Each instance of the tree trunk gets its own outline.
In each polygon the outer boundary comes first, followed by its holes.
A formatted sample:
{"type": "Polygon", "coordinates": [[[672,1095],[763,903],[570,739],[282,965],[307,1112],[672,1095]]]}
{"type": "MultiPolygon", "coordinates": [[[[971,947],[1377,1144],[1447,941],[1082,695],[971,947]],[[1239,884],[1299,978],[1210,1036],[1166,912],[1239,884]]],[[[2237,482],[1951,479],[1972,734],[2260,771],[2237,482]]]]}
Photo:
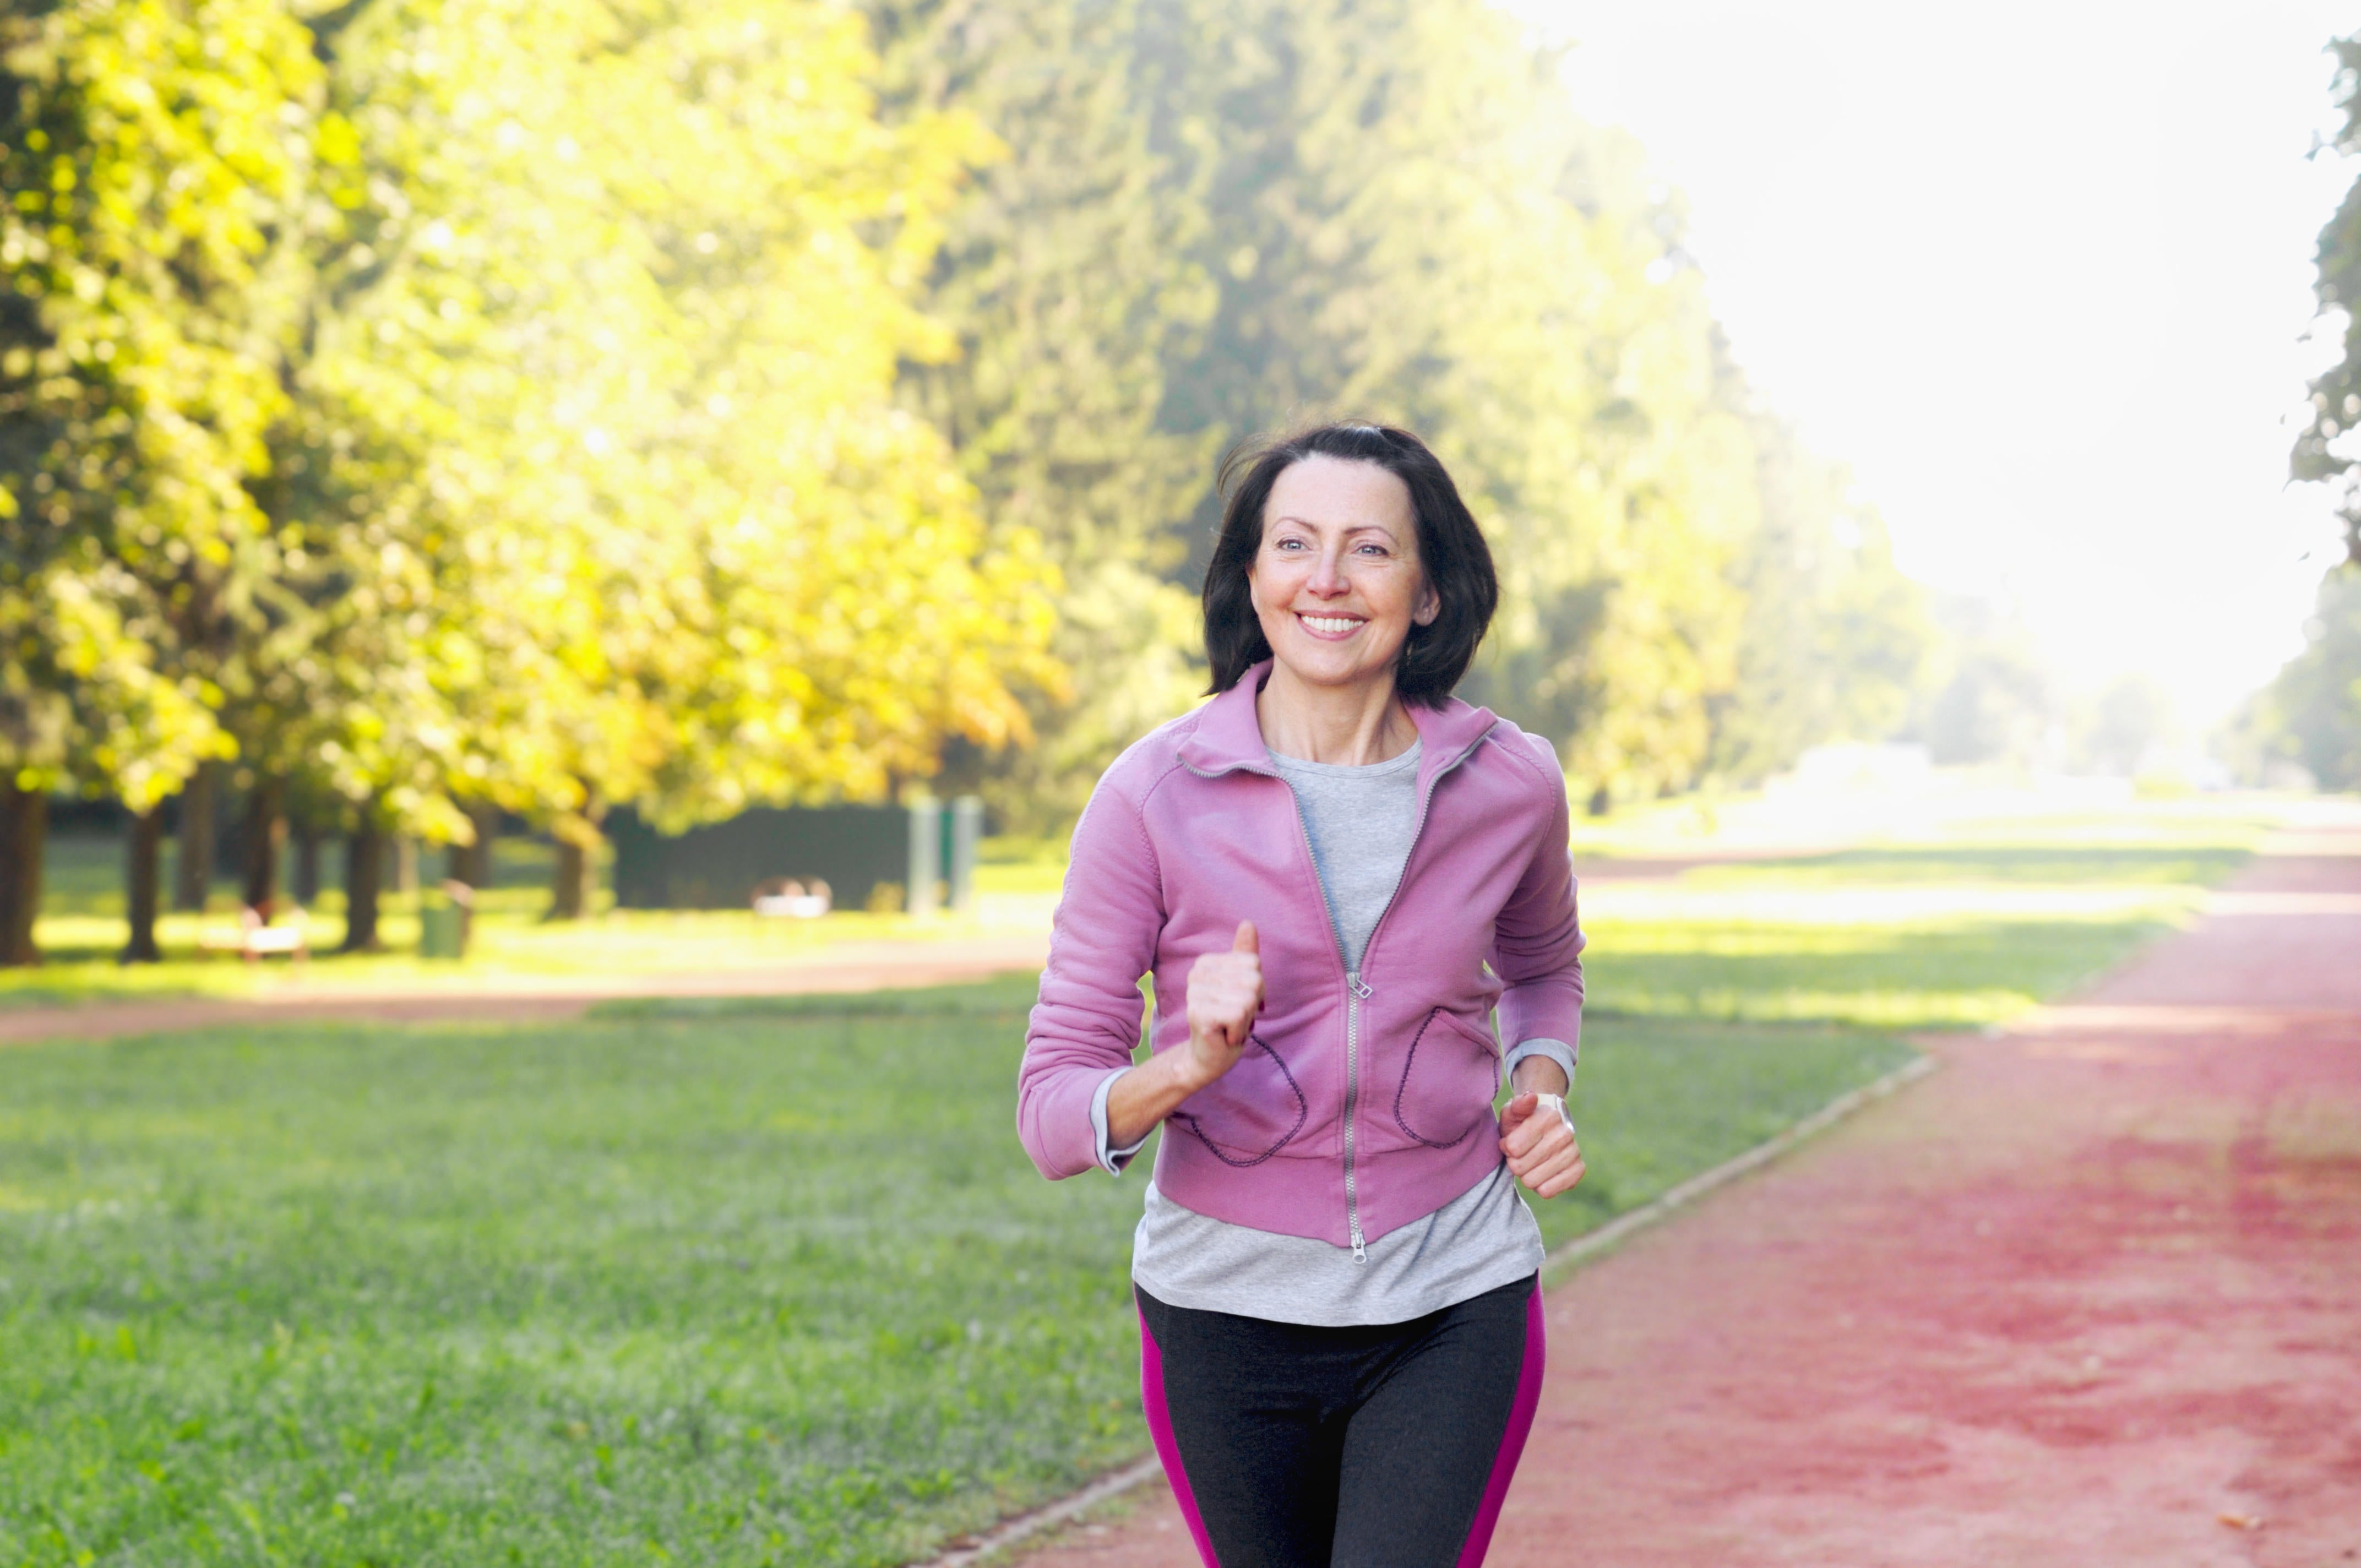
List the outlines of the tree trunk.
{"type": "Polygon", "coordinates": [[[0,967],[27,967],[39,964],[42,959],[35,941],[35,925],[40,903],[49,799],[45,792],[22,790],[10,779],[0,783],[0,967]]]}
{"type": "Polygon", "coordinates": [[[475,842],[459,848],[454,858],[453,876],[472,889],[480,890],[489,887],[492,877],[493,846],[500,820],[498,807],[478,802],[470,806],[467,813],[475,830],[475,842]]]}
{"type": "Polygon", "coordinates": [[[378,931],[383,833],[373,814],[365,810],[346,839],[345,886],[346,909],[346,931],[339,951],[358,952],[380,950],[381,945],[378,931]]]}
{"type": "Polygon", "coordinates": [[[321,888],[320,861],[321,835],[315,823],[307,818],[291,828],[294,848],[292,879],[292,897],[297,906],[309,910],[317,904],[321,888]]]}
{"type": "Polygon", "coordinates": [[[562,816],[552,826],[557,847],[552,901],[547,918],[553,920],[573,920],[586,917],[594,904],[598,875],[598,850],[604,841],[593,810],[562,816]]]}
{"type": "Polygon", "coordinates": [[[215,853],[214,823],[219,762],[210,761],[201,764],[188,783],[181,797],[174,907],[182,911],[201,912],[204,907],[213,874],[215,853]]]}
{"type": "Polygon", "coordinates": [[[131,817],[126,843],[126,904],[130,938],[118,959],[125,964],[159,962],[161,956],[155,933],[160,894],[160,861],[164,820],[161,804],[131,817]]]}
{"type": "Polygon", "coordinates": [[[1604,784],[1596,787],[1587,803],[1587,814],[1594,817],[1602,817],[1609,813],[1612,804],[1612,795],[1604,784]]]}
{"type": "Polygon", "coordinates": [[[283,784],[279,779],[258,776],[250,793],[246,825],[246,859],[243,902],[268,922],[276,901],[286,825],[281,806],[283,784]]]}
{"type": "Polygon", "coordinates": [[[588,906],[588,875],[592,859],[583,845],[572,839],[560,838],[557,842],[551,905],[546,918],[557,921],[582,919],[588,906]]]}

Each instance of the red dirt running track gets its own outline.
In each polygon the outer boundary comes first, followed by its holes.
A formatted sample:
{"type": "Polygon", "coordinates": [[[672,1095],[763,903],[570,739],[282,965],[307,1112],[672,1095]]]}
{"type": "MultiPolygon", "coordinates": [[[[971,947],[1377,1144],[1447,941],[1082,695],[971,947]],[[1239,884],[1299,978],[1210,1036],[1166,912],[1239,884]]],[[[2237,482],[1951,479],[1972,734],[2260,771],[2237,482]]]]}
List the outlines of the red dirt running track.
{"type": "MultiPolygon", "coordinates": [[[[1550,1304],[1551,1368],[1541,1415],[1489,1558],[1495,1568],[1622,1568],[1628,1565],[2327,1565],[2361,1562],[2361,828],[2350,818],[2279,835],[2187,933],[2166,940],[2081,998],[1996,1037],[1939,1040],[1944,1070],[1558,1287],[1550,1304]]],[[[1136,1515],[1036,1555],[1030,1568],[1184,1568],[1195,1560],[1161,1482],[1136,1515]]]]}

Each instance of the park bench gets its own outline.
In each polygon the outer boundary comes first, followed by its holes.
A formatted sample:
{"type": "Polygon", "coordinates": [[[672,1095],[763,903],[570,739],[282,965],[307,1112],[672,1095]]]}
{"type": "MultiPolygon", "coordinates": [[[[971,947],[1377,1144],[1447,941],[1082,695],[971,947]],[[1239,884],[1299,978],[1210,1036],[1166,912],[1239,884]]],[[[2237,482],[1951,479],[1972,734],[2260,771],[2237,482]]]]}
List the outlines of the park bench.
{"type": "Polygon", "coordinates": [[[818,918],[829,913],[832,906],[832,893],[827,882],[815,878],[807,883],[792,879],[781,879],[756,888],[752,899],[752,912],[759,917],[818,918]]]}
{"type": "Polygon", "coordinates": [[[307,915],[300,906],[291,909],[284,924],[271,924],[252,905],[241,905],[239,928],[234,933],[203,932],[199,937],[199,947],[208,950],[238,952],[248,963],[272,954],[286,954],[298,964],[308,960],[307,915]]]}

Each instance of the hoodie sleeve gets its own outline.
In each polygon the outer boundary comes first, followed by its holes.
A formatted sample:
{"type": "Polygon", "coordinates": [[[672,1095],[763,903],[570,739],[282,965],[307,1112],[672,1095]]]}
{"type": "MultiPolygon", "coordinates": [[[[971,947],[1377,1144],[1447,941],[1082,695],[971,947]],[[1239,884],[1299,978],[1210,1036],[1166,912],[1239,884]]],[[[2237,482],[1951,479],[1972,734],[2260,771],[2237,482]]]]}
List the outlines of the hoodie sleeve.
{"type": "Polygon", "coordinates": [[[1101,780],[1074,830],[1063,893],[1054,920],[1050,952],[1029,1022],[1018,1081],[1017,1128],[1024,1147],[1046,1178],[1059,1180],[1101,1164],[1092,1106],[1102,1084],[1132,1063],[1144,1013],[1139,980],[1149,970],[1165,918],[1160,870],[1136,806],[1109,774],[1101,780]]]}
{"type": "MultiPolygon", "coordinates": [[[[1563,776],[1551,751],[1543,767],[1554,787],[1549,821],[1517,887],[1497,918],[1491,964],[1506,986],[1498,1004],[1502,1041],[1510,1051],[1530,1039],[1561,1042],[1578,1057],[1580,1018],[1585,992],[1580,955],[1587,942],[1579,925],[1570,849],[1570,817],[1563,776]]],[[[1526,736],[1524,741],[1546,751],[1546,742],[1526,736]]]]}

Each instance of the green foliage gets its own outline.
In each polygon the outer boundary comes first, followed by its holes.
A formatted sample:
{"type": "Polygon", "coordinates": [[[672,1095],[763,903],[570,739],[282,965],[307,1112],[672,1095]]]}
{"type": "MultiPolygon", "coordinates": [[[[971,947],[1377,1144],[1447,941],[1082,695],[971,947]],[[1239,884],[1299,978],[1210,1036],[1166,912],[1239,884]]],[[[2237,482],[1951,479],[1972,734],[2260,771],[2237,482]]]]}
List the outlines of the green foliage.
{"type": "Polygon", "coordinates": [[[894,776],[928,772],[946,733],[998,745],[1026,734],[1008,684],[1046,678],[1047,573],[1028,533],[1011,529],[991,549],[944,442],[891,401],[896,358],[944,353],[940,334],[906,300],[934,247],[951,184],[983,146],[971,121],[947,114],[882,126],[869,86],[875,66],[856,20],[826,5],[616,7],[560,3],[459,7],[422,0],[375,6],[339,44],[338,88],[364,174],[342,262],[347,282],[313,371],[320,426],[304,436],[371,521],[364,553],[402,552],[442,611],[415,652],[453,715],[460,786],[539,814],[630,800],[675,823],[796,795],[881,795],[894,776]]]}
{"type": "Polygon", "coordinates": [[[1922,688],[1903,733],[1927,744],[1937,764],[2029,763],[2043,751],[2055,707],[2051,681],[2019,613],[2005,604],[1961,595],[1932,595],[1932,617],[1940,632],[1933,661],[1933,678],[1922,688]]]}
{"type": "Polygon", "coordinates": [[[1723,568],[1755,518],[1746,429],[1719,399],[1716,350],[1697,275],[1676,259],[1677,215],[1648,184],[1634,146],[1580,121],[1555,76],[1553,56],[1531,50],[1510,18],[1479,0],[1438,4],[1258,4],[1246,8],[1168,0],[1154,8],[1159,143],[1172,147],[1210,219],[1196,251],[1222,288],[1221,306],[1199,352],[1175,372],[1168,422],[1232,438],[1330,410],[1397,420],[1422,432],[1446,458],[1490,532],[1503,570],[1504,602],[1492,649],[1467,691],[1561,741],[1576,789],[1651,790],[1686,782],[1705,757],[1705,694],[1728,683],[1738,605],[1723,568]]]}
{"type": "Polygon", "coordinates": [[[675,827],[763,801],[879,795],[946,766],[1028,829],[1054,828],[1119,746],[1181,707],[1200,683],[1194,608],[1217,450],[1315,413],[1355,411],[1421,429],[1454,466],[1498,545],[1507,597],[1468,692],[1559,741],[1576,789],[1600,802],[1772,770],[1817,740],[1881,733],[1901,709],[1926,640],[1875,521],[1754,401],[1725,357],[1669,196],[1629,138],[1585,123],[1545,51],[1484,0],[1108,0],[1031,8],[972,0],[871,0],[865,15],[820,0],[380,0],[297,16],[262,0],[75,0],[10,17],[0,297],[0,759],[23,780],[163,796],[203,757],[231,754],[326,822],[366,815],[434,838],[466,838],[470,802],[523,811],[582,848],[618,802],[675,827]]]}
{"type": "Polygon", "coordinates": [[[2081,769],[2124,776],[2137,774],[2144,758],[2157,746],[2173,739],[2178,716],[2171,689],[2154,676],[2131,672],[2115,678],[2071,715],[2070,740],[2072,762],[2081,769]]]}
{"type": "Polygon", "coordinates": [[[1937,648],[1924,590],[1895,569],[1883,517],[1852,497],[1850,472],[1806,449],[1790,426],[1763,412],[1752,420],[1762,506],[1761,525],[1741,544],[1732,575],[1744,602],[1733,681],[1709,698],[1714,772],[1750,784],[1788,767],[1809,746],[1837,740],[1873,740],[1893,734],[1905,718],[1937,648]]]}
{"type": "Polygon", "coordinates": [[[1647,794],[1685,784],[1708,766],[1754,773],[1815,740],[1892,722],[1925,639],[1876,526],[1816,476],[1792,439],[1760,419],[1723,358],[1697,275],[1679,250],[1680,214],[1627,137],[1585,124],[1557,81],[1555,60],[1485,1],[1148,0],[1038,8],[875,0],[902,101],[970,108],[1006,147],[955,207],[930,302],[961,339],[961,356],[905,374],[911,398],[954,440],[995,513],[1038,528],[1065,572],[1060,648],[1073,675],[1071,697],[1035,705],[1040,748],[992,768],[1002,814],[1032,825],[1068,816],[1115,750],[1180,707],[1199,666],[1192,597],[1219,503],[1209,484],[1212,454],[1257,433],[1337,411],[1401,421],[1435,442],[1492,534],[1507,582],[1502,618],[1466,692],[1558,740],[1584,792],[1647,794]],[[1807,544],[1827,556],[1788,625],[1763,602],[1805,586],[1787,558],[1807,544]]]}
{"type": "Polygon", "coordinates": [[[964,111],[990,126],[1001,145],[951,210],[926,303],[956,336],[955,356],[905,366],[905,394],[952,441],[994,527],[1038,536],[1063,576],[1054,648],[1069,681],[1027,695],[1036,746],[996,757],[983,785],[1002,820],[1040,827],[1071,820],[1102,767],[1122,745],[1183,708],[1203,684],[1194,598],[1177,580],[1187,553],[1175,524],[1196,505],[1213,462],[1208,438],[1159,427],[1171,374],[1213,311],[1213,289],[1188,248],[1204,225],[1200,208],[1173,188],[1174,159],[1149,147],[1149,118],[1141,109],[1135,1],[1025,6],[966,0],[879,1],[871,7],[888,47],[888,80],[902,115],[964,111]]]}
{"type": "Polygon", "coordinates": [[[2249,773],[2264,774],[2271,762],[2292,762],[2306,770],[2320,788],[2361,791],[2361,570],[2349,566],[2330,574],[2321,585],[2315,612],[2305,627],[2306,647],[2250,702],[2235,722],[2239,748],[2246,753],[2249,773]]]}
{"type": "Polygon", "coordinates": [[[285,405],[278,369],[301,262],[296,225],[310,170],[309,111],[321,87],[307,33],[271,0],[75,0],[12,12],[0,32],[0,762],[38,788],[70,781],[122,794],[139,807],[172,792],[203,757],[225,751],[214,721],[225,622],[247,620],[275,565],[273,540],[244,482],[263,466],[265,433],[285,405]]]}
{"type": "MultiPolygon", "coordinates": [[[[2318,237],[2316,293],[2322,312],[2344,314],[2344,353],[2338,363],[2312,383],[2312,410],[2292,448],[2290,473],[2296,480],[2330,483],[2345,528],[2348,560],[2361,564],[2361,485],[2356,482],[2356,458],[2349,434],[2361,421],[2361,180],[2357,180],[2318,237]]],[[[2333,148],[2345,157],[2361,151],[2361,34],[2331,43],[2339,63],[2334,86],[2346,118],[2333,148]]]]}
{"type": "Polygon", "coordinates": [[[1030,738],[1017,690],[1056,682],[1047,650],[1055,569],[1025,525],[988,532],[948,442],[895,404],[896,366],[949,354],[951,342],[915,304],[958,181],[991,148],[971,117],[952,111],[880,119],[874,59],[858,19],[819,0],[605,5],[586,0],[382,0],[302,25],[283,6],[236,0],[79,0],[7,22],[0,320],[0,761],[33,786],[73,779],[144,804],[171,791],[203,756],[230,754],[302,794],[444,838],[467,836],[463,801],[489,799],[579,829],[618,800],[680,823],[763,799],[885,793],[896,779],[931,772],[948,736],[1004,747],[1030,738]]]}

